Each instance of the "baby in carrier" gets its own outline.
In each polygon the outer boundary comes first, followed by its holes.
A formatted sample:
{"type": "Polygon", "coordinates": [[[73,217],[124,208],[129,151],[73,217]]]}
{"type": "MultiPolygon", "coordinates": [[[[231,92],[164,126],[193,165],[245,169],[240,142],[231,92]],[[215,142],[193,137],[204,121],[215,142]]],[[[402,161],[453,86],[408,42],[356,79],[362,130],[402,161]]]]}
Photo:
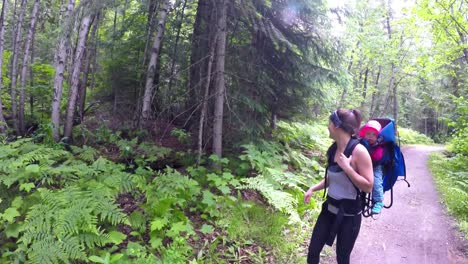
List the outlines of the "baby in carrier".
{"type": "Polygon", "coordinates": [[[382,159],[384,154],[384,150],[377,140],[380,132],[382,128],[381,124],[375,120],[369,120],[359,132],[359,136],[362,138],[361,142],[369,151],[372,161],[373,165],[374,181],[372,193],[373,206],[372,209],[372,214],[380,214],[383,206],[383,194],[384,196],[383,187],[383,176],[382,165],[379,163],[382,159]]]}

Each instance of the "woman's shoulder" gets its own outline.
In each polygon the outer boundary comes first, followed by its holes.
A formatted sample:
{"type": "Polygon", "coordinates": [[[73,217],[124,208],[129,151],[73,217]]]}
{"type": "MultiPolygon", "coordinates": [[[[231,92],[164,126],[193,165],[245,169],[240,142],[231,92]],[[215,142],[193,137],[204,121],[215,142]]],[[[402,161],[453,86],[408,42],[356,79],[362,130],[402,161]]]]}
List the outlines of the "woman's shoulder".
{"type": "Polygon", "coordinates": [[[363,145],[362,144],[358,144],[354,149],[352,154],[354,155],[352,156],[362,157],[366,157],[364,156],[370,157],[368,149],[363,145]]]}

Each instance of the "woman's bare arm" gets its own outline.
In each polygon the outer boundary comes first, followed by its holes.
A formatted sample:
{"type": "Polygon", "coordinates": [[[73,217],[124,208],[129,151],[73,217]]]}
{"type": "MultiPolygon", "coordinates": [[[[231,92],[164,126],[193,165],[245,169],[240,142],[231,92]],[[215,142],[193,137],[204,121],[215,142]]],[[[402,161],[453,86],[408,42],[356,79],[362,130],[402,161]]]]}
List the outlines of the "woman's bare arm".
{"type": "MultiPolygon", "coordinates": [[[[322,179],[320,182],[313,186],[309,188],[309,189],[304,195],[304,203],[306,203],[306,204],[310,202],[310,199],[313,193],[320,190],[324,189],[325,183],[325,179],[322,179]]],[[[327,184],[328,186],[328,182],[327,180],[327,184]]]]}

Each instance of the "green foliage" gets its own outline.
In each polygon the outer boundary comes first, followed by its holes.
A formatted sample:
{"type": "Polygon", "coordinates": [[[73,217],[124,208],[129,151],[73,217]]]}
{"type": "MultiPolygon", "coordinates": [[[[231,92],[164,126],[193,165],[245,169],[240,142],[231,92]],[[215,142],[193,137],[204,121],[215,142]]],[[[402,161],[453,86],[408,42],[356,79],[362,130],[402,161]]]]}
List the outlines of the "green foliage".
{"type": "Polygon", "coordinates": [[[278,128],[275,132],[275,139],[288,145],[294,148],[302,149],[315,150],[324,153],[327,149],[329,145],[331,145],[332,141],[329,137],[327,126],[313,123],[287,122],[281,121],[277,123],[278,128]]]}
{"type": "Polygon", "coordinates": [[[450,158],[444,156],[440,154],[435,154],[430,157],[430,166],[434,176],[437,187],[442,196],[443,200],[446,205],[449,212],[456,217],[458,223],[460,228],[464,233],[466,238],[468,239],[468,157],[460,154],[450,158]]]}
{"type": "MultiPolygon", "coordinates": [[[[15,252],[15,254],[4,254],[4,261],[11,261],[25,255],[31,263],[68,263],[72,260],[86,260],[88,251],[108,243],[112,244],[116,240],[108,240],[107,227],[116,226],[126,221],[126,216],[115,203],[114,196],[132,187],[127,174],[122,172],[123,167],[113,166],[102,159],[93,160],[96,152],[88,147],[80,151],[76,157],[65,151],[35,144],[30,140],[25,139],[14,142],[8,145],[0,145],[1,158],[5,163],[0,168],[0,181],[2,188],[19,191],[13,198],[8,190],[4,201],[11,201],[11,205],[2,212],[1,218],[5,224],[0,229],[9,230],[4,235],[0,236],[0,240],[7,238],[16,238],[17,248],[9,252],[15,252]]],[[[1,250],[5,253],[6,247],[1,250]]]]}
{"type": "Polygon", "coordinates": [[[283,231],[288,221],[287,217],[283,215],[275,213],[272,209],[266,208],[251,202],[243,202],[239,201],[231,206],[225,207],[222,213],[225,216],[217,223],[225,228],[230,239],[239,243],[253,243],[254,240],[260,246],[266,247],[271,246],[276,248],[281,246],[284,242],[283,231]]]}
{"type": "Polygon", "coordinates": [[[322,125],[313,124],[309,125],[280,123],[279,128],[275,135],[275,140],[282,143],[262,141],[256,144],[244,145],[244,152],[240,159],[246,161],[257,173],[257,177],[242,179],[243,184],[240,188],[254,189],[260,192],[268,201],[275,208],[289,215],[291,223],[298,223],[301,221],[298,213],[299,206],[302,202],[303,188],[309,186],[323,177],[324,169],[319,162],[320,157],[323,157],[330,143],[326,127],[322,125]]]}
{"type": "Polygon", "coordinates": [[[406,145],[407,144],[434,144],[434,141],[430,138],[425,135],[413,130],[405,128],[398,128],[399,139],[401,143],[402,144],[406,145]]]}
{"type": "Polygon", "coordinates": [[[300,179],[296,178],[295,175],[290,172],[286,171],[287,166],[283,164],[283,158],[279,151],[279,145],[273,143],[263,142],[262,146],[252,145],[244,145],[245,149],[244,154],[239,157],[243,160],[249,161],[253,169],[257,171],[259,175],[253,178],[247,178],[242,180],[243,184],[240,188],[254,189],[260,192],[269,202],[272,205],[279,210],[288,213],[291,221],[296,222],[301,221],[295,209],[296,205],[296,199],[289,193],[285,191],[284,187],[299,188],[299,184],[304,184],[304,178],[300,179]]]}
{"type": "Polygon", "coordinates": [[[468,100],[463,97],[455,99],[456,107],[456,115],[455,120],[450,122],[449,125],[455,129],[452,135],[452,139],[449,146],[451,150],[456,153],[459,153],[466,156],[468,155],[468,100]]]}
{"type": "Polygon", "coordinates": [[[107,235],[101,230],[103,224],[108,223],[114,225],[124,222],[125,216],[111,199],[107,197],[102,197],[99,192],[83,191],[73,187],[69,187],[55,192],[44,189],[38,189],[38,204],[31,206],[28,210],[21,232],[25,233],[17,240],[30,249],[26,252],[33,263],[45,263],[68,262],[68,259],[86,259],[86,249],[104,245],[106,243],[115,243],[115,240],[106,239],[107,235]],[[56,249],[51,252],[49,250],[52,248],[56,249]]]}
{"type": "Polygon", "coordinates": [[[171,130],[171,135],[177,137],[178,141],[185,144],[189,143],[190,135],[191,134],[182,129],[175,128],[171,130]]]}
{"type": "MultiPolygon", "coordinates": [[[[262,263],[272,254],[275,258],[288,261],[300,242],[295,240],[284,243],[284,232],[294,233],[301,231],[301,217],[310,210],[302,204],[303,188],[321,177],[323,169],[320,165],[320,150],[325,148],[319,137],[308,136],[308,133],[321,133],[327,130],[317,125],[282,124],[281,130],[275,133],[275,141],[245,145],[245,151],[235,162],[226,158],[210,157],[211,161],[225,168],[211,170],[202,166],[176,170],[171,168],[155,171],[149,165],[157,160],[166,158],[170,153],[167,149],[148,143],[139,143],[137,138],[125,141],[120,134],[104,129],[99,129],[101,148],[117,147],[127,164],[116,164],[100,156],[99,150],[86,145],[82,147],[71,146],[70,152],[63,150],[60,144],[45,145],[37,144],[31,139],[24,139],[0,146],[0,243],[5,244],[0,249],[3,262],[60,263],[86,262],[101,263],[185,263],[192,261],[223,263],[250,260],[262,263]],[[259,191],[272,206],[265,205],[256,200],[245,202],[241,193],[246,188],[259,191]],[[232,173],[229,167],[250,176],[256,177],[241,178],[232,173]],[[310,155],[309,148],[318,149],[317,153],[310,155]],[[288,220],[295,223],[294,227],[287,224],[288,220]]],[[[94,142],[92,135],[88,142],[94,142]]]]}

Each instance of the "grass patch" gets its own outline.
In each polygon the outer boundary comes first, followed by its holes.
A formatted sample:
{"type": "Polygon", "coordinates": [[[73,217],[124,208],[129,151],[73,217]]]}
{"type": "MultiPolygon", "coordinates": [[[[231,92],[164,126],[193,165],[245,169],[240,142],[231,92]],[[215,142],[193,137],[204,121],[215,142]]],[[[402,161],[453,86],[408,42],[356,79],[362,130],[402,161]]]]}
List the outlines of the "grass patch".
{"type": "Polygon", "coordinates": [[[437,188],[446,206],[449,213],[454,216],[460,229],[463,233],[466,239],[468,239],[468,157],[461,155],[457,155],[453,157],[447,157],[439,153],[430,155],[429,164],[434,176],[437,188]]]}

